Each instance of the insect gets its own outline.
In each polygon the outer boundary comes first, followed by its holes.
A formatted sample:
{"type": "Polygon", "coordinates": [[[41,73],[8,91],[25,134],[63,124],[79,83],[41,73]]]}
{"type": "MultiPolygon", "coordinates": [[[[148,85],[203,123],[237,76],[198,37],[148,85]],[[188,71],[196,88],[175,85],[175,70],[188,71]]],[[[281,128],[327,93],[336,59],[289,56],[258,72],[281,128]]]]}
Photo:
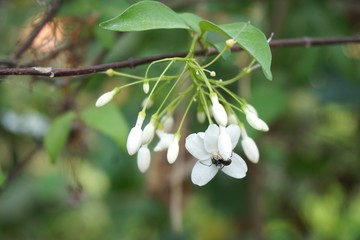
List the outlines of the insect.
{"type": "Polygon", "coordinates": [[[212,164],[213,164],[218,167],[222,169],[222,168],[231,164],[231,159],[226,160],[224,159],[215,157],[215,158],[210,159],[212,160],[212,164]]]}
{"type": "Polygon", "coordinates": [[[202,162],[200,163],[209,167],[213,164],[217,167],[221,169],[226,166],[229,166],[231,164],[232,160],[230,159],[226,160],[222,158],[221,157],[221,156],[216,155],[211,158],[212,164],[208,165],[202,162]]]}

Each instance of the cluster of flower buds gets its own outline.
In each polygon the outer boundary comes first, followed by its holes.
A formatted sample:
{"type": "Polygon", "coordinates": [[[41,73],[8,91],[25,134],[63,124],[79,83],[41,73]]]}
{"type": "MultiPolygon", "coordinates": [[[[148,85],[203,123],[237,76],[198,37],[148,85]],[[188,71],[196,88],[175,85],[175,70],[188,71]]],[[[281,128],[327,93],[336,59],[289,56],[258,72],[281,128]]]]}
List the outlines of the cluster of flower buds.
{"type": "MultiPolygon", "coordinates": [[[[175,162],[179,154],[180,130],[190,108],[194,102],[198,102],[197,115],[199,122],[203,123],[207,118],[209,125],[206,131],[191,134],[186,138],[185,147],[198,160],[192,169],[191,178],[193,183],[201,186],[209,182],[219,170],[230,176],[238,179],[246,176],[247,166],[245,162],[234,150],[241,137],[241,145],[248,160],[254,163],[259,162],[259,151],[255,142],[247,133],[243,124],[235,114],[235,110],[244,113],[248,124],[253,128],[260,131],[268,131],[269,127],[258,115],[257,110],[243,99],[229,91],[226,86],[236,81],[256,68],[253,61],[236,77],[225,81],[216,79],[216,71],[211,71],[206,68],[213,64],[223,52],[209,63],[202,67],[190,54],[186,58],[166,59],[157,62],[170,62],[158,78],[148,78],[147,74],[153,63],[148,67],[144,78],[133,77],[137,82],[125,85],[103,94],[96,102],[96,106],[100,107],[107,103],[126,86],[142,83],[144,91],[147,95],[142,105],[143,109],[139,112],[135,125],[130,131],[127,140],[127,150],[130,156],[137,154],[137,163],[139,170],[143,173],[147,171],[151,162],[151,153],[149,146],[156,135],[160,141],[154,146],[154,151],[160,151],[167,150],[167,161],[171,164],[175,162]],[[152,116],[147,125],[143,129],[143,124],[146,118],[146,110],[155,104],[154,91],[162,80],[173,83],[158,109],[152,116]],[[191,96],[176,132],[172,132],[174,120],[172,114],[178,105],[183,102],[183,98],[191,94],[191,96]],[[183,61],[184,65],[183,71],[178,76],[166,76],[165,74],[175,61],[183,61]],[[222,94],[220,89],[234,98],[240,104],[240,108],[229,103],[222,94]],[[186,89],[180,87],[176,88],[179,82],[191,80],[186,89]],[[156,83],[150,88],[151,81],[156,83]]],[[[233,39],[228,39],[224,49],[233,47],[237,42],[233,39]]],[[[106,73],[110,76],[122,74],[109,69],[106,73]]],[[[129,77],[131,75],[123,74],[123,76],[129,77]]]]}

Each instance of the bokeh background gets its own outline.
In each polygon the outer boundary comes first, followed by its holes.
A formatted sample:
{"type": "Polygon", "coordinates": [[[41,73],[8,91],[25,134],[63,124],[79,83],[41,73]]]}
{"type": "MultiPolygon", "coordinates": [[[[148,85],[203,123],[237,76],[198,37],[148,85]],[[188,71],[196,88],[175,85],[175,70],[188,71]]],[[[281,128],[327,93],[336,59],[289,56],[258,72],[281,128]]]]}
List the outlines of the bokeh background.
{"type": "MultiPolygon", "coordinates": [[[[0,239],[235,239],[360,239],[360,44],[335,46],[274,48],[272,69],[274,80],[270,83],[259,70],[233,88],[257,108],[260,115],[271,126],[268,133],[248,132],[255,138],[261,153],[260,162],[256,165],[250,163],[247,177],[239,181],[220,174],[205,187],[198,187],[189,182],[188,169],[196,162],[182,149],[178,160],[173,166],[169,166],[163,153],[153,155],[150,171],[143,175],[137,170],[135,157],[129,157],[124,146],[129,129],[134,123],[144,97],[139,86],[122,92],[107,108],[96,110],[93,106],[98,96],[116,86],[126,83],[127,79],[97,74],[78,77],[48,78],[21,76],[0,76],[0,239]],[[43,139],[50,124],[69,111],[75,113],[70,122],[71,131],[57,160],[52,162],[43,147],[43,139]]],[[[119,14],[136,1],[116,0],[80,0],[64,1],[55,19],[43,29],[31,46],[19,59],[14,59],[14,54],[51,5],[51,1],[41,0],[0,1],[0,28],[1,36],[0,53],[1,67],[9,66],[15,60],[17,64],[36,66],[73,67],[112,62],[187,49],[189,37],[181,30],[117,33],[102,30],[97,24],[119,14]]],[[[360,32],[360,4],[357,0],[333,1],[324,0],[192,1],[162,1],[178,12],[192,12],[217,23],[249,20],[269,36],[273,32],[275,38],[321,37],[355,35],[360,32]]],[[[227,62],[221,61],[216,65],[218,75],[231,76],[249,60],[245,53],[234,53],[227,62]]],[[[187,124],[188,133],[202,131],[207,127],[195,122],[195,111],[187,124]]],[[[146,66],[123,70],[123,72],[142,75],[146,66]]],[[[237,152],[244,156],[240,147],[237,152]]]]}

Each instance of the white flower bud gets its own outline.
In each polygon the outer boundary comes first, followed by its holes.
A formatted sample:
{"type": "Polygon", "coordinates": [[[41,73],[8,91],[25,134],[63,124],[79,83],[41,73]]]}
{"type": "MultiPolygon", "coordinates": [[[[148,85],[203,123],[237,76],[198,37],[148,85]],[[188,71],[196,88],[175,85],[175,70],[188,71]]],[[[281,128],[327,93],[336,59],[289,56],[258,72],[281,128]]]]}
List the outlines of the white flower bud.
{"type": "Polygon", "coordinates": [[[160,139],[160,140],[157,144],[154,149],[155,152],[160,151],[167,149],[172,142],[174,138],[174,134],[167,133],[159,130],[155,131],[160,139]]]}
{"type": "Polygon", "coordinates": [[[256,163],[259,161],[259,151],[257,146],[254,140],[251,138],[247,136],[246,137],[245,136],[241,142],[244,152],[247,157],[251,162],[256,163]]]}
{"type": "Polygon", "coordinates": [[[151,155],[150,151],[147,146],[148,145],[144,145],[139,149],[137,157],[137,165],[140,171],[141,172],[143,173],[147,171],[150,165],[151,159],[151,155]]]}
{"type": "Polygon", "coordinates": [[[176,160],[178,156],[179,152],[179,137],[177,134],[171,143],[168,149],[167,154],[167,159],[170,164],[174,163],[176,160]]]}
{"type": "Polygon", "coordinates": [[[101,95],[97,100],[95,104],[96,107],[101,107],[110,102],[117,93],[117,92],[114,88],[114,90],[107,92],[101,95]]]}
{"type": "Polygon", "coordinates": [[[216,76],[216,72],[215,71],[211,71],[210,74],[211,77],[215,77],[216,76]]]}
{"type": "Polygon", "coordinates": [[[148,109],[152,107],[153,103],[154,103],[152,99],[148,97],[146,97],[142,102],[142,107],[144,107],[146,103],[146,109],[148,109]]]}
{"type": "Polygon", "coordinates": [[[211,107],[213,115],[217,123],[221,126],[226,127],[228,120],[226,112],[222,104],[219,103],[218,98],[216,94],[212,94],[214,95],[210,96],[212,104],[212,107],[211,107]]]}
{"type": "Polygon", "coordinates": [[[220,126],[220,133],[218,139],[218,149],[221,156],[224,160],[227,160],[231,158],[232,150],[232,145],[231,138],[227,131],[225,127],[220,126]]]}
{"type": "Polygon", "coordinates": [[[149,91],[150,90],[149,81],[145,81],[143,84],[143,90],[146,95],[149,91]]]}
{"type": "Polygon", "coordinates": [[[145,145],[145,144],[149,144],[153,138],[155,133],[155,121],[156,120],[152,119],[151,120],[145,127],[143,131],[142,138],[142,144],[145,145]]]}
{"type": "Polygon", "coordinates": [[[230,113],[228,116],[228,122],[229,124],[233,124],[238,125],[238,122],[237,117],[234,113],[230,113]]]}
{"type": "Polygon", "coordinates": [[[256,109],[252,106],[248,104],[243,110],[246,115],[247,122],[248,122],[250,126],[257,130],[266,132],[267,130],[268,132],[269,128],[267,124],[261,119],[258,116],[256,109]]]}
{"type": "Polygon", "coordinates": [[[167,115],[163,117],[162,122],[163,126],[163,130],[166,132],[170,132],[172,130],[174,123],[174,118],[171,116],[167,115]]]}
{"type": "Polygon", "coordinates": [[[204,112],[202,111],[198,111],[197,114],[197,119],[200,123],[204,123],[206,119],[206,116],[204,112]]]}
{"type": "Polygon", "coordinates": [[[129,155],[134,155],[139,149],[141,145],[142,141],[142,131],[141,127],[145,118],[145,114],[142,112],[140,112],[137,119],[136,124],[131,130],[128,136],[127,141],[127,148],[129,155]]]}
{"type": "Polygon", "coordinates": [[[229,39],[225,41],[225,42],[227,46],[227,47],[232,48],[236,43],[237,42],[233,39],[229,39]]]}
{"type": "Polygon", "coordinates": [[[139,149],[141,145],[142,141],[142,129],[139,127],[141,126],[136,126],[132,128],[128,136],[127,141],[127,150],[129,154],[130,155],[134,155],[139,149]]]}

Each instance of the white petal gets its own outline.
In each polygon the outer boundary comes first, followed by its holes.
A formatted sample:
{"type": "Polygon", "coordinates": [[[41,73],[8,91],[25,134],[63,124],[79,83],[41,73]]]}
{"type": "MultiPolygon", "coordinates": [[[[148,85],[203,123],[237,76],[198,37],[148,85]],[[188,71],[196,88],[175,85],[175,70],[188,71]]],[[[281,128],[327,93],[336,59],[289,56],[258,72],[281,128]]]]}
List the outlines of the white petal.
{"type": "Polygon", "coordinates": [[[167,154],[167,159],[170,164],[174,163],[176,160],[178,156],[179,152],[179,137],[176,136],[171,143],[168,149],[167,154]]]}
{"type": "Polygon", "coordinates": [[[247,166],[245,162],[240,156],[235,153],[234,152],[231,158],[232,161],[230,165],[226,166],[223,167],[222,170],[224,173],[234,178],[240,179],[246,176],[247,168],[247,166]]]}
{"type": "Polygon", "coordinates": [[[218,143],[219,131],[219,127],[216,125],[211,123],[205,132],[204,139],[204,144],[205,148],[208,153],[217,153],[218,151],[218,143]]]}
{"type": "Polygon", "coordinates": [[[200,160],[204,160],[210,158],[210,155],[206,150],[204,146],[204,139],[202,138],[201,137],[200,133],[196,134],[195,133],[190,135],[186,138],[185,145],[186,149],[188,150],[191,155],[200,160]]]}
{"type": "Polygon", "coordinates": [[[211,164],[211,160],[207,160],[209,161],[197,161],[192,170],[191,177],[192,182],[197,185],[200,186],[202,186],[206,184],[215,176],[218,171],[218,169],[215,165],[211,164]],[[211,165],[206,165],[210,162],[211,165]]]}
{"type": "Polygon", "coordinates": [[[167,116],[163,117],[161,121],[163,125],[163,130],[166,132],[170,132],[172,130],[174,123],[174,118],[170,115],[165,115],[167,116]]]}
{"type": "Polygon", "coordinates": [[[224,160],[230,159],[232,152],[232,144],[230,136],[224,127],[221,126],[220,128],[220,132],[218,140],[218,149],[221,156],[224,160]]]}
{"type": "Polygon", "coordinates": [[[144,145],[139,149],[137,157],[137,164],[140,171],[141,172],[143,173],[147,171],[150,165],[151,157],[150,151],[147,146],[144,145]]]}
{"type": "Polygon", "coordinates": [[[258,114],[256,110],[252,105],[249,104],[248,103],[244,109],[244,112],[245,114],[252,113],[256,115],[257,117],[258,115],[258,114]]]}
{"type": "Polygon", "coordinates": [[[132,128],[128,136],[127,141],[127,148],[129,155],[134,155],[139,149],[141,145],[142,139],[142,129],[138,126],[136,126],[132,128]]]}
{"type": "Polygon", "coordinates": [[[241,142],[244,152],[246,156],[251,162],[256,163],[259,161],[259,151],[257,146],[255,142],[252,138],[248,137],[245,137],[241,142]]]}
{"type": "Polygon", "coordinates": [[[231,140],[232,148],[233,150],[237,144],[239,140],[241,131],[239,126],[236,124],[233,124],[229,125],[226,129],[226,130],[230,136],[231,140]]]}

